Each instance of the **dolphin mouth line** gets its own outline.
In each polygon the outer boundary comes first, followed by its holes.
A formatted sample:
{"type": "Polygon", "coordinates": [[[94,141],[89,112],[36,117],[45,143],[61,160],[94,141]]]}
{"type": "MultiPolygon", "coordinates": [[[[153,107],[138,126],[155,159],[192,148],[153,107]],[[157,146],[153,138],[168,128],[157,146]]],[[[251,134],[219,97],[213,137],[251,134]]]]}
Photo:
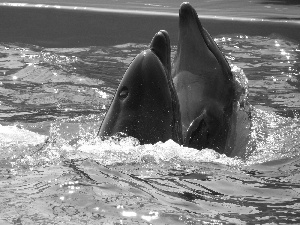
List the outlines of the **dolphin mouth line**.
{"type": "Polygon", "coordinates": [[[181,144],[183,143],[182,138],[182,134],[181,117],[180,113],[179,102],[175,87],[173,81],[171,74],[171,47],[170,40],[168,32],[164,30],[160,30],[160,31],[156,33],[155,37],[160,36],[163,38],[164,47],[165,47],[166,58],[164,58],[165,62],[165,63],[162,62],[158,54],[160,54],[154,46],[151,46],[150,50],[158,57],[160,62],[163,64],[163,68],[165,69],[165,75],[167,82],[169,91],[171,95],[172,113],[173,115],[172,122],[171,126],[174,128],[172,134],[172,139],[181,144]]]}
{"type": "Polygon", "coordinates": [[[228,63],[222,54],[222,56],[219,55],[220,50],[218,46],[214,41],[214,40],[204,27],[203,27],[201,22],[196,11],[189,3],[185,2],[186,3],[182,3],[181,8],[180,6],[179,15],[180,19],[186,19],[181,17],[185,17],[183,12],[181,11],[186,10],[188,10],[188,15],[192,14],[190,19],[196,20],[196,22],[199,32],[203,39],[205,44],[209,50],[215,57],[222,69],[227,79],[232,82],[233,78],[231,70],[228,63]]]}
{"type": "Polygon", "coordinates": [[[206,33],[204,28],[203,27],[196,11],[188,2],[184,2],[186,3],[182,3],[182,4],[179,11],[179,16],[180,20],[185,19],[184,17],[191,17],[189,18],[187,19],[193,20],[195,20],[196,23],[199,31],[206,45],[211,52],[215,55],[213,51],[211,50],[210,45],[208,42],[209,38],[207,37],[207,33],[206,33]],[[183,10],[188,10],[187,14],[184,15],[183,10]],[[191,16],[190,14],[191,12],[191,16]]]}

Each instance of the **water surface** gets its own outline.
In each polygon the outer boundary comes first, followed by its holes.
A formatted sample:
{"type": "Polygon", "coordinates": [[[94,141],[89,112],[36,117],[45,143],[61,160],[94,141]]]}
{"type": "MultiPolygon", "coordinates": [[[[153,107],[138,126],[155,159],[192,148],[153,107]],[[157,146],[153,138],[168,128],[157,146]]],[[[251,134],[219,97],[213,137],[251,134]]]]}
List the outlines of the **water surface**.
{"type": "MultiPolygon", "coordinates": [[[[43,45],[4,41],[0,45],[0,224],[296,224],[300,223],[299,215],[300,201],[299,111],[300,107],[299,88],[300,63],[299,56],[299,42],[277,34],[265,36],[250,36],[243,33],[225,33],[214,36],[216,41],[236,73],[245,73],[249,81],[248,100],[252,107],[251,130],[249,143],[242,149],[239,157],[231,158],[208,149],[200,151],[183,147],[171,141],[149,145],[141,145],[133,138],[115,137],[105,141],[99,140],[96,136],[97,131],[118,85],[126,69],[134,57],[148,46],[149,42],[139,43],[135,42],[115,45],[100,45],[80,47],[50,48],[43,45]]],[[[248,5],[297,8],[299,5],[281,5],[279,1],[248,1],[248,5]]],[[[224,1],[203,1],[211,9],[215,7],[220,13],[241,5],[229,4],[225,11],[224,1]]],[[[144,2],[132,2],[132,8],[157,7],[144,2]]],[[[177,48],[172,45],[172,59],[177,48]]]]}

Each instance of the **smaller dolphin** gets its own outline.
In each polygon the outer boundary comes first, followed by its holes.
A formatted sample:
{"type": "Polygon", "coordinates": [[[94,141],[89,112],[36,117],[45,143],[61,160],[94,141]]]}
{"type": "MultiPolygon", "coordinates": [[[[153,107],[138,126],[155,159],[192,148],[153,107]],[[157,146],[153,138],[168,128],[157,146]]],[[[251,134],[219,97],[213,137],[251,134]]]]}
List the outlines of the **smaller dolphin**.
{"type": "Polygon", "coordinates": [[[177,51],[173,62],[172,75],[175,87],[178,95],[180,106],[184,145],[198,149],[211,148],[221,153],[229,153],[228,144],[229,136],[231,132],[231,121],[233,108],[233,104],[235,100],[235,93],[232,73],[228,63],[212,38],[209,34],[203,27],[194,8],[188,3],[184,3],[180,6],[179,15],[179,37],[177,51]]]}
{"type": "Polygon", "coordinates": [[[154,143],[160,141],[164,142],[171,139],[178,143],[182,143],[182,136],[179,105],[177,96],[170,73],[171,64],[170,55],[170,42],[168,33],[165,31],[159,31],[153,38],[149,49],[144,51],[138,55],[132,62],[125,73],[120,83],[113,99],[99,130],[98,135],[101,137],[111,136],[117,133],[121,132],[138,139],[141,144],[154,143]]]}

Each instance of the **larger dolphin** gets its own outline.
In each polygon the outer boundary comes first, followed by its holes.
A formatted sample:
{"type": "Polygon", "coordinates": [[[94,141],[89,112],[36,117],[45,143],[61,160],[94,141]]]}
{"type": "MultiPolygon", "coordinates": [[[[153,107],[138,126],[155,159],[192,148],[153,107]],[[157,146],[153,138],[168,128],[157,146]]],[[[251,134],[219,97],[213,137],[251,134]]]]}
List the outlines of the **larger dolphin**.
{"type": "Polygon", "coordinates": [[[139,54],[132,62],[123,77],[116,92],[109,109],[103,121],[98,134],[101,137],[110,136],[120,132],[125,133],[138,139],[141,144],[154,143],[171,139],[178,143],[182,143],[182,138],[179,105],[175,89],[173,85],[170,70],[171,66],[170,57],[170,41],[167,31],[160,31],[153,38],[149,49],[139,54]]]}
{"type": "Polygon", "coordinates": [[[176,90],[179,98],[182,124],[182,129],[185,145],[191,147],[199,149],[206,148],[210,148],[214,149],[220,153],[225,153],[229,155],[230,149],[229,136],[231,135],[233,106],[235,99],[235,92],[232,72],[228,63],[212,38],[209,34],[203,27],[194,8],[188,3],[183,3],[180,8],[179,13],[179,37],[177,51],[173,64],[172,75],[176,90]]]}

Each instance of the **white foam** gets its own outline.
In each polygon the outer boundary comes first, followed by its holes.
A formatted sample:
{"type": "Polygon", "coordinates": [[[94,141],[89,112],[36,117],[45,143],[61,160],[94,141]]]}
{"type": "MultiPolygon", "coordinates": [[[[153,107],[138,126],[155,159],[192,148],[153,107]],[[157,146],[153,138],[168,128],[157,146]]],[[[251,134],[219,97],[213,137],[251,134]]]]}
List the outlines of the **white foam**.
{"type": "Polygon", "coordinates": [[[42,143],[46,141],[47,136],[38,134],[30,131],[28,130],[22,129],[15,126],[4,126],[0,125],[0,146],[19,145],[23,145],[21,146],[28,145],[37,145],[42,143]]]}
{"type": "Polygon", "coordinates": [[[104,165],[111,165],[117,163],[156,163],[158,164],[162,162],[176,163],[185,162],[183,163],[192,162],[194,163],[199,162],[216,162],[228,165],[240,165],[242,161],[235,158],[230,158],[225,155],[220,154],[211,149],[204,149],[200,151],[196,149],[185,147],[178,144],[171,140],[164,142],[159,142],[155,144],[150,144],[140,145],[136,139],[129,137],[123,138],[118,141],[114,141],[111,139],[103,141],[96,139],[80,143],[77,150],[85,153],[92,154],[92,158],[104,165]]]}

